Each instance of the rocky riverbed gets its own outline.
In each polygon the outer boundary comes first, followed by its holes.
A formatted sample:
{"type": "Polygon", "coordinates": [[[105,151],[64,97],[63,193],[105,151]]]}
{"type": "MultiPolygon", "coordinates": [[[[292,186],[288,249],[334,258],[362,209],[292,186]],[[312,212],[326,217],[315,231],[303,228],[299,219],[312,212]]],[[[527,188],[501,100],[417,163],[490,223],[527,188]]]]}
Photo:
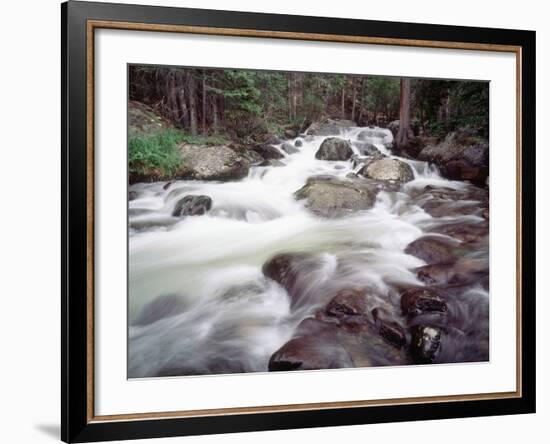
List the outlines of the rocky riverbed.
{"type": "Polygon", "coordinates": [[[235,146],[180,146],[185,165],[174,181],[131,184],[129,191],[129,378],[397,365],[484,361],[489,359],[489,235],[488,145],[461,133],[450,134],[444,141],[398,153],[392,149],[393,136],[390,129],[355,127],[352,121],[330,121],[314,124],[302,135],[246,148],[235,146]]]}

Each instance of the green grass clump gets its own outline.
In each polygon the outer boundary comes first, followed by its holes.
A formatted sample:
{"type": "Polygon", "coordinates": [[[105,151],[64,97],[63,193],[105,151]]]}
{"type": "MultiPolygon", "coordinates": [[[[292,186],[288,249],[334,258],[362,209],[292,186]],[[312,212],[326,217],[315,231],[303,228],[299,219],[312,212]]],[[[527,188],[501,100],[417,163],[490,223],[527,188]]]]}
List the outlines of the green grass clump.
{"type": "Polygon", "coordinates": [[[146,135],[132,135],[129,139],[129,154],[128,158],[130,174],[149,176],[150,175],[155,175],[160,177],[173,175],[178,169],[181,163],[181,157],[177,148],[178,143],[182,141],[183,134],[175,130],[164,130],[146,135]]]}
{"type": "Polygon", "coordinates": [[[149,134],[138,134],[130,135],[129,140],[129,153],[128,157],[130,175],[143,176],[159,180],[172,177],[178,170],[181,166],[181,157],[177,146],[182,142],[195,145],[222,145],[228,143],[229,139],[223,135],[199,135],[195,136],[184,133],[176,129],[165,129],[149,134]]]}

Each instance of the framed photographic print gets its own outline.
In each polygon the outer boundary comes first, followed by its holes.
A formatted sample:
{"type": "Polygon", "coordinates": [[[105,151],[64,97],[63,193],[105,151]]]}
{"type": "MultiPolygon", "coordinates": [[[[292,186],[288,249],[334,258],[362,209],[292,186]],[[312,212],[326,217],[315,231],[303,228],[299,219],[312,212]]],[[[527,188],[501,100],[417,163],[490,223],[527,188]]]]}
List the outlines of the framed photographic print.
{"type": "Polygon", "coordinates": [[[62,5],[62,254],[62,440],[77,442],[525,413],[535,412],[535,32],[523,31],[68,1],[62,5]]]}

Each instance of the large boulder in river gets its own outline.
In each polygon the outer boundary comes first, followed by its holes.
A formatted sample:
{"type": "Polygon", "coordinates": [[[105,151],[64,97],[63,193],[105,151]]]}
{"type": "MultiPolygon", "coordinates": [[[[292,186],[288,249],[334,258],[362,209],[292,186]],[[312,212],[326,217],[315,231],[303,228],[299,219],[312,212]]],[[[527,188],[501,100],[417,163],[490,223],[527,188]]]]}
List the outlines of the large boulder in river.
{"type": "Polygon", "coordinates": [[[397,159],[387,158],[383,158],[369,163],[359,171],[359,174],[373,179],[401,183],[407,182],[414,179],[414,174],[412,168],[406,163],[397,159]]]}
{"type": "Polygon", "coordinates": [[[405,253],[420,258],[428,264],[449,264],[454,262],[456,258],[453,253],[452,245],[447,241],[442,238],[429,236],[424,236],[408,244],[405,249],[405,253]]]}
{"type": "Polygon", "coordinates": [[[306,135],[326,136],[335,135],[341,134],[343,130],[356,126],[356,123],[354,121],[341,119],[328,119],[322,122],[313,122],[310,126],[306,131],[306,135]]]}
{"type": "Polygon", "coordinates": [[[375,202],[376,195],[381,188],[380,184],[374,181],[351,179],[340,179],[332,177],[319,176],[310,178],[302,188],[295,192],[295,197],[299,200],[304,199],[306,207],[315,214],[325,217],[341,217],[359,211],[371,208],[375,202]]]}
{"type": "Polygon", "coordinates": [[[315,155],[316,159],[322,160],[337,161],[343,161],[348,160],[354,155],[350,142],[337,137],[332,137],[324,140],[315,155]]]}
{"type": "Polygon", "coordinates": [[[222,181],[233,180],[238,180],[247,176],[251,161],[231,147],[225,145],[213,146],[204,146],[183,144],[179,146],[182,158],[182,166],[178,175],[180,179],[213,180],[218,180],[222,181]]]}
{"type": "Polygon", "coordinates": [[[177,217],[188,216],[203,215],[211,209],[212,205],[212,200],[209,196],[203,195],[187,195],[178,201],[175,206],[172,212],[172,215],[177,217]]]}
{"type": "Polygon", "coordinates": [[[471,135],[465,131],[459,131],[448,134],[440,144],[426,146],[418,155],[418,159],[434,163],[440,168],[442,175],[453,180],[469,180],[477,184],[485,185],[489,172],[489,142],[471,135]]]}

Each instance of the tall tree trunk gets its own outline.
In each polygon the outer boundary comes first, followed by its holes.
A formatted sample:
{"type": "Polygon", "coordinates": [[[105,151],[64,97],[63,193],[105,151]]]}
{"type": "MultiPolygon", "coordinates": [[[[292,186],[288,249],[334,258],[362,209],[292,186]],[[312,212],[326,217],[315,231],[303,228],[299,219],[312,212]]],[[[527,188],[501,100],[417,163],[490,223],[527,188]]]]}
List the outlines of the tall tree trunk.
{"type": "Polygon", "coordinates": [[[346,115],[345,117],[345,81],[344,81],[342,86],[341,95],[341,118],[344,119],[345,119],[346,115]]]}
{"type": "Polygon", "coordinates": [[[288,79],[287,83],[288,95],[287,99],[288,103],[288,119],[290,123],[293,119],[292,97],[292,73],[288,73],[288,79]]]}
{"type": "Polygon", "coordinates": [[[351,120],[354,121],[355,121],[356,104],[357,93],[356,88],[356,79],[357,78],[353,77],[352,82],[352,103],[351,120]]]}
{"type": "Polygon", "coordinates": [[[396,139],[396,143],[399,148],[408,144],[410,137],[410,78],[401,78],[400,108],[400,121],[399,128],[396,139]]]}
{"type": "Polygon", "coordinates": [[[360,94],[359,113],[358,117],[358,121],[357,123],[361,126],[363,121],[364,107],[364,100],[365,92],[367,81],[367,77],[363,76],[361,80],[360,94]]]}
{"type": "Polygon", "coordinates": [[[189,71],[187,71],[186,76],[188,92],[187,94],[189,103],[190,128],[191,134],[196,136],[198,133],[197,117],[196,100],[196,93],[195,82],[193,74],[189,71]]]}
{"type": "Polygon", "coordinates": [[[219,126],[218,117],[218,106],[217,104],[218,98],[217,96],[213,96],[211,100],[212,104],[212,125],[214,129],[214,131],[217,131],[219,126]]]}
{"type": "Polygon", "coordinates": [[[202,75],[202,134],[206,134],[207,116],[207,111],[206,90],[207,89],[206,82],[206,76],[203,70],[202,75]]]}

